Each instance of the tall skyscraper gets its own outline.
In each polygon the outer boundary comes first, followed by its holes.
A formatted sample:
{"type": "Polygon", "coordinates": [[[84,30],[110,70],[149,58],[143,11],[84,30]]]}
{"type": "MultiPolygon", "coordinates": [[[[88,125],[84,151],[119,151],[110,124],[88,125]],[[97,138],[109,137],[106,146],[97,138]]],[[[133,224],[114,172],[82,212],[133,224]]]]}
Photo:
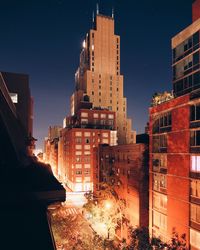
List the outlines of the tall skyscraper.
{"type": "Polygon", "coordinates": [[[158,236],[167,241],[171,238],[173,230],[180,235],[185,234],[187,249],[198,250],[200,246],[200,55],[200,0],[196,0],[193,4],[193,23],[182,31],[172,38],[173,59],[172,63],[173,71],[173,84],[174,96],[168,92],[154,97],[152,105],[150,109],[150,126],[149,130],[150,138],[150,164],[149,168],[150,184],[150,188],[149,192],[150,200],[149,216],[150,222],[149,226],[151,234],[158,236]]]}
{"type": "Polygon", "coordinates": [[[101,15],[97,12],[96,18],[93,21],[93,26],[86,35],[85,39],[83,42],[83,47],[80,56],[80,64],[75,75],[75,81],[76,87],[71,99],[71,115],[74,115],[79,108],[79,104],[83,99],[85,95],[88,95],[94,107],[102,107],[116,112],[116,118],[118,137],[118,144],[135,143],[135,131],[132,131],[131,119],[127,119],[127,100],[124,96],[123,89],[123,76],[120,72],[120,36],[114,34],[114,18],[113,14],[112,17],[101,15]]]}

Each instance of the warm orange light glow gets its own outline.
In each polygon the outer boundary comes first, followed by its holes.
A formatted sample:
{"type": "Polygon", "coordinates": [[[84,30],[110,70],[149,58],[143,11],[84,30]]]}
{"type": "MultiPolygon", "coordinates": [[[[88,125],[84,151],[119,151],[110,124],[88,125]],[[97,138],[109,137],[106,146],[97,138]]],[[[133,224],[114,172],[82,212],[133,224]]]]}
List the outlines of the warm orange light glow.
{"type": "Polygon", "coordinates": [[[106,209],[110,209],[112,206],[112,204],[108,201],[106,201],[105,205],[106,209]]]}

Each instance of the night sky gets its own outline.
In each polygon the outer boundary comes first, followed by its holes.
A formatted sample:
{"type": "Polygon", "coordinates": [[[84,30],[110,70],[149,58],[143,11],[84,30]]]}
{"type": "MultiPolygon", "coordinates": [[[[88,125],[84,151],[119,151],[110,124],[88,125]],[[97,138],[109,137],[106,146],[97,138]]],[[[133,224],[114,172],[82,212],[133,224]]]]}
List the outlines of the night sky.
{"type": "MultiPolygon", "coordinates": [[[[31,92],[34,99],[34,137],[38,139],[37,147],[42,148],[44,139],[50,125],[62,124],[64,116],[69,114],[69,101],[74,88],[74,75],[79,63],[79,56],[81,45],[85,35],[92,25],[92,13],[95,9],[97,1],[89,0],[77,0],[73,1],[65,0],[36,0],[22,1],[0,0],[0,71],[4,71],[29,74],[31,92]]],[[[171,64],[171,38],[191,23],[191,10],[192,0],[137,0],[100,0],[99,5],[101,14],[111,15],[112,5],[115,10],[115,33],[121,35],[121,72],[124,76],[124,91],[128,101],[128,114],[133,120],[133,127],[139,133],[144,132],[144,127],[148,119],[148,109],[153,93],[172,89],[171,64]]]]}

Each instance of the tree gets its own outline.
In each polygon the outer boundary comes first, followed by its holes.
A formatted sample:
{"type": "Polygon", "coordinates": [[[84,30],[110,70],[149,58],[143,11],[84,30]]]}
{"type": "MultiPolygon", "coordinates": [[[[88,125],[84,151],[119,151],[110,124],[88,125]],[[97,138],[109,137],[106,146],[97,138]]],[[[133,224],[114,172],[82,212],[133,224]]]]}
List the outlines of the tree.
{"type": "Polygon", "coordinates": [[[91,222],[92,226],[96,231],[97,229],[99,234],[100,234],[106,238],[105,231],[107,234],[107,238],[109,239],[114,237],[116,228],[120,227],[125,220],[124,211],[125,207],[125,203],[124,201],[119,199],[117,195],[112,186],[109,185],[105,183],[101,183],[100,188],[100,190],[95,193],[95,195],[94,196],[91,192],[87,194],[86,193],[87,202],[84,206],[87,219],[91,222]]]}
{"type": "Polygon", "coordinates": [[[173,228],[172,236],[169,242],[162,242],[161,239],[156,237],[150,238],[148,228],[144,227],[140,227],[136,228],[130,228],[130,234],[131,242],[129,246],[128,247],[129,250],[140,250],[161,249],[166,250],[164,249],[171,250],[187,250],[186,243],[186,236],[187,235],[183,234],[179,237],[178,233],[173,228]]]}

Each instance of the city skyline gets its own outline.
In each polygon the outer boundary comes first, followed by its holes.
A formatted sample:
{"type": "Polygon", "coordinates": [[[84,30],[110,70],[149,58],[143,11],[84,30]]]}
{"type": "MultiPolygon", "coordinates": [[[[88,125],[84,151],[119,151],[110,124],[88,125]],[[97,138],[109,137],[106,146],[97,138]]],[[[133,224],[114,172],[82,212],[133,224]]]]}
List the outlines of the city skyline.
{"type": "MultiPolygon", "coordinates": [[[[30,2],[29,4],[20,3],[16,5],[15,0],[8,3],[1,3],[1,18],[2,32],[3,36],[1,50],[2,60],[0,64],[1,71],[10,71],[26,73],[30,75],[30,85],[35,102],[34,118],[34,136],[39,140],[38,147],[41,148],[43,139],[47,134],[47,130],[48,126],[58,124],[62,125],[62,121],[66,114],[69,114],[69,108],[70,97],[74,88],[74,75],[78,64],[82,41],[84,40],[84,31],[91,28],[92,18],[92,12],[96,7],[96,1],[86,1],[84,4],[79,1],[79,8],[77,8],[77,2],[68,4],[63,1],[51,1],[47,7],[45,3],[30,2]]],[[[123,4],[118,1],[109,1],[109,4],[102,1],[100,3],[100,14],[111,15],[112,5],[115,10],[115,21],[116,23],[115,32],[122,37],[121,42],[121,69],[122,73],[125,77],[124,84],[125,94],[128,100],[128,114],[133,120],[133,127],[139,133],[144,131],[144,127],[148,119],[148,107],[150,103],[152,95],[155,91],[171,90],[172,86],[171,59],[170,40],[173,35],[181,30],[191,22],[191,11],[187,10],[191,7],[191,1],[185,1],[185,3],[179,6],[178,2],[168,1],[164,7],[158,0],[151,4],[146,1],[139,3],[135,3],[123,4]],[[145,34],[146,22],[148,18],[148,24],[152,29],[148,28],[145,34]],[[130,14],[134,23],[130,26],[130,14]],[[162,46],[157,46],[156,40],[159,40],[162,46]],[[159,25],[155,22],[160,18],[159,25]],[[155,77],[154,72],[160,72],[155,77]],[[151,41],[146,39],[151,36],[151,41]],[[164,34],[160,31],[165,30],[164,34]]]]}

